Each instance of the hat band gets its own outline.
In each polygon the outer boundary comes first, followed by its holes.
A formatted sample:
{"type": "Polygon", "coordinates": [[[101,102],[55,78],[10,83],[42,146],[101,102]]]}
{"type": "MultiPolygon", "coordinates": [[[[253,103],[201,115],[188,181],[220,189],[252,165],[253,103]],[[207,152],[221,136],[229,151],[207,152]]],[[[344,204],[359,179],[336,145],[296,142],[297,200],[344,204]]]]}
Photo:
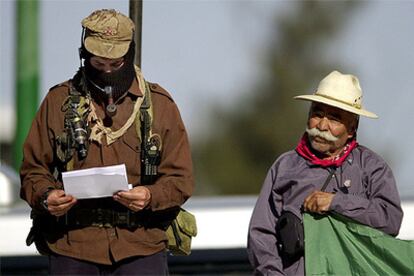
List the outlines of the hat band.
{"type": "Polygon", "coordinates": [[[362,109],[362,108],[361,104],[355,103],[353,104],[349,104],[351,103],[341,100],[340,100],[336,98],[321,94],[315,93],[315,95],[326,98],[327,99],[339,102],[344,104],[358,109],[362,109]]]}

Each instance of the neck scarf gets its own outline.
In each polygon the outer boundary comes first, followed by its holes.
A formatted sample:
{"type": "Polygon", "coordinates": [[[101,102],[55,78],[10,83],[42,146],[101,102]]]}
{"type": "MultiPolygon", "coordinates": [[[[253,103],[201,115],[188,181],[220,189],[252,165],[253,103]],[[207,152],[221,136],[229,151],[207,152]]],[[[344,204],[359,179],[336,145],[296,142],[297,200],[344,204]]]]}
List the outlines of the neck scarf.
{"type": "Polygon", "coordinates": [[[136,76],[138,80],[139,87],[143,95],[137,99],[134,105],[133,111],[130,116],[125,123],[121,128],[117,130],[113,130],[109,127],[105,127],[101,118],[96,115],[96,109],[91,101],[91,110],[88,116],[88,121],[92,124],[90,137],[88,138],[92,141],[95,141],[102,145],[102,139],[105,138],[106,140],[106,144],[109,145],[116,141],[119,137],[123,136],[135,121],[139,124],[139,120],[135,120],[140,110],[141,104],[143,103],[145,95],[145,80],[139,67],[135,67],[136,76]]]}
{"type": "Polygon", "coordinates": [[[355,139],[347,143],[344,147],[341,153],[334,157],[329,159],[321,159],[316,156],[312,151],[311,147],[308,140],[308,136],[305,132],[296,148],[297,153],[303,157],[308,160],[313,164],[318,165],[324,167],[328,167],[332,166],[339,167],[346,159],[352,151],[358,144],[355,139]]]}

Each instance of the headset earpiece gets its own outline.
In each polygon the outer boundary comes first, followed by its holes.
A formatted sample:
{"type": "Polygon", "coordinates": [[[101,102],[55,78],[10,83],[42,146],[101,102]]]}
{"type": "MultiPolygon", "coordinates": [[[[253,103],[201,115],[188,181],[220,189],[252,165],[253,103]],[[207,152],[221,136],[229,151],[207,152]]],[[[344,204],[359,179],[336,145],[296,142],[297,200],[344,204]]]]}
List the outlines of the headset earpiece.
{"type": "Polygon", "coordinates": [[[86,59],[86,55],[87,57],[85,49],[82,47],[84,46],[78,48],[78,50],[80,59],[86,59]]]}
{"type": "Polygon", "coordinates": [[[78,48],[78,50],[79,56],[81,60],[87,58],[87,54],[84,47],[84,41],[85,31],[85,27],[82,28],[81,41],[81,47],[78,48]]]}

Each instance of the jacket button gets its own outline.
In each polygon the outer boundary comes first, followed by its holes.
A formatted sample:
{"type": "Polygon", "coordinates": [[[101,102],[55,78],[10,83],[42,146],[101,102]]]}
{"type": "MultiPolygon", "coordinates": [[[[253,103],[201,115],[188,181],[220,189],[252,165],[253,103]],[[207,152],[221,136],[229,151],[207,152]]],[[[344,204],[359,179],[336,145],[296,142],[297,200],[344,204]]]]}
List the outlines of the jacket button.
{"type": "Polygon", "coordinates": [[[115,237],[116,235],[116,233],[114,229],[110,229],[110,233],[108,234],[112,237],[115,237]]]}

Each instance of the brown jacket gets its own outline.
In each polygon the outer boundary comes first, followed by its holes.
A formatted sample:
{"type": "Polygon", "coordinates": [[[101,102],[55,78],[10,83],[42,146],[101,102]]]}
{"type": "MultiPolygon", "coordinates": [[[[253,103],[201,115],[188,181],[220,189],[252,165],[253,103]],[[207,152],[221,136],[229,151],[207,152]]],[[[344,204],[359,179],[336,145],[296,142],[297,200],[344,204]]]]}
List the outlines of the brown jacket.
{"type": "MultiPolygon", "coordinates": [[[[191,195],[193,191],[192,161],[187,134],[177,107],[170,95],[157,84],[150,84],[153,110],[153,133],[159,133],[162,139],[162,147],[161,160],[158,170],[160,176],[154,184],[146,186],[151,192],[152,198],[149,207],[145,212],[150,215],[145,217],[150,221],[152,212],[160,211],[182,205],[191,195]]],[[[116,261],[132,256],[149,255],[165,249],[166,245],[166,236],[164,230],[160,227],[140,227],[131,229],[118,227],[90,227],[70,228],[60,225],[53,225],[57,218],[49,216],[52,225],[43,228],[44,236],[50,249],[56,253],[102,264],[111,264],[112,258],[116,261]]],[[[62,188],[62,183],[54,178],[53,171],[57,164],[56,151],[56,137],[62,133],[65,113],[61,111],[61,106],[69,94],[68,81],[51,89],[40,106],[24,145],[24,158],[21,170],[21,196],[35,210],[46,214],[40,203],[42,196],[49,187],[62,188]]],[[[140,144],[134,123],[123,136],[110,145],[93,142],[89,145],[88,154],[85,160],[78,161],[75,157],[74,170],[113,165],[125,163],[127,169],[128,181],[135,186],[140,184],[141,165],[140,158],[140,144]]],[[[143,95],[138,86],[137,80],[135,80],[126,96],[118,104],[117,114],[113,118],[112,130],[117,130],[124,124],[131,114],[135,100],[143,95]]],[[[110,198],[99,200],[79,200],[77,205],[94,203],[93,207],[102,208],[113,206],[119,209],[125,208],[110,198]]],[[[96,113],[99,117],[104,118],[104,107],[94,103],[96,109],[96,113]]]]}

